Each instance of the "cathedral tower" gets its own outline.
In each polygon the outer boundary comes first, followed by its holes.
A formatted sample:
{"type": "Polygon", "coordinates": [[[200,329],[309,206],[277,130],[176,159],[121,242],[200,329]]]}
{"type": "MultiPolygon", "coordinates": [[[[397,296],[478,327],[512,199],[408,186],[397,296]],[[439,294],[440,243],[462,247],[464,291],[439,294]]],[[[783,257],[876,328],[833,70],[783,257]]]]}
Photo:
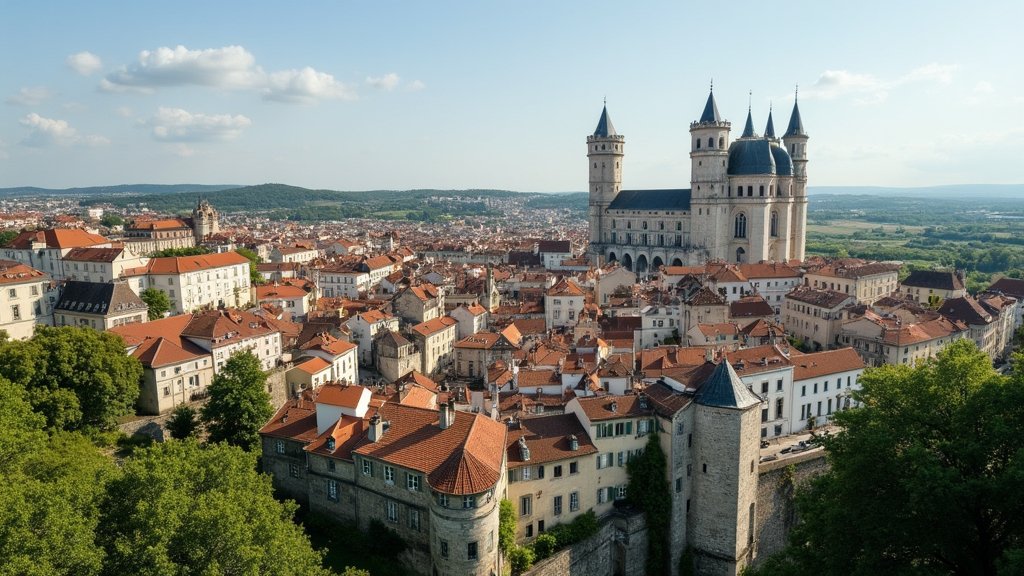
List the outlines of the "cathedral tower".
{"type": "Polygon", "coordinates": [[[728,183],[729,136],[731,124],[720,117],[712,88],[700,119],[690,124],[691,192],[690,207],[691,235],[694,246],[704,249],[703,258],[693,263],[698,265],[708,258],[722,258],[727,248],[723,240],[727,223],[727,213],[724,208],[728,183]]]}
{"type": "Polygon", "coordinates": [[[589,216],[590,244],[589,251],[591,258],[596,260],[602,253],[601,244],[608,241],[610,225],[606,216],[607,209],[621,189],[622,175],[622,162],[624,154],[624,136],[616,134],[605,105],[593,135],[587,137],[587,153],[589,168],[589,216]]]}
{"type": "Polygon", "coordinates": [[[209,236],[219,232],[219,214],[211,205],[208,200],[202,199],[197,204],[192,213],[193,231],[197,245],[209,236]]]}
{"type": "Polygon", "coordinates": [[[805,256],[805,245],[807,198],[807,143],[809,138],[804,129],[796,96],[788,127],[783,139],[793,163],[794,180],[793,185],[793,196],[792,257],[799,260],[803,260],[805,256]]]}

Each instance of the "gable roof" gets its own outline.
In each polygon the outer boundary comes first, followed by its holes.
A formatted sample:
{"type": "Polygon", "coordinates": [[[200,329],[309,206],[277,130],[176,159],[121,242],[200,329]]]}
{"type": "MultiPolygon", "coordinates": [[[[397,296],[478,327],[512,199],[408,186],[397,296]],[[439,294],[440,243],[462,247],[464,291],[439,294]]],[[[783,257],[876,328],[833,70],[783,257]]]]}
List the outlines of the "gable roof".
{"type": "Polygon", "coordinates": [[[107,238],[78,229],[52,229],[22,232],[6,246],[18,249],[31,249],[34,242],[44,243],[47,248],[65,249],[69,248],[95,246],[101,244],[109,244],[110,242],[107,238]]]}
{"type": "Polygon", "coordinates": [[[147,273],[160,275],[179,274],[248,263],[248,259],[235,252],[224,252],[224,253],[177,257],[162,257],[150,259],[147,268],[147,273]]]}

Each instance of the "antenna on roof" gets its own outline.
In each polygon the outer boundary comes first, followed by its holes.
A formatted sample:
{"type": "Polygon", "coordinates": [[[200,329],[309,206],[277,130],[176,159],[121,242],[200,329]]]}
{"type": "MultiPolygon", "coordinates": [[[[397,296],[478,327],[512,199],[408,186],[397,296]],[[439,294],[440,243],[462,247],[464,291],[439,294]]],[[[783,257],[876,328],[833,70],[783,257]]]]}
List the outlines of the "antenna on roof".
{"type": "Polygon", "coordinates": [[[713,91],[713,76],[710,80],[710,91],[714,92],[713,91]]]}
{"type": "Polygon", "coordinates": [[[752,90],[748,90],[748,110],[749,112],[752,108],[752,90]]]}
{"type": "Polygon", "coordinates": [[[795,101],[798,100],[798,97],[799,86],[798,82],[795,86],[795,95],[794,97],[795,101]]]}

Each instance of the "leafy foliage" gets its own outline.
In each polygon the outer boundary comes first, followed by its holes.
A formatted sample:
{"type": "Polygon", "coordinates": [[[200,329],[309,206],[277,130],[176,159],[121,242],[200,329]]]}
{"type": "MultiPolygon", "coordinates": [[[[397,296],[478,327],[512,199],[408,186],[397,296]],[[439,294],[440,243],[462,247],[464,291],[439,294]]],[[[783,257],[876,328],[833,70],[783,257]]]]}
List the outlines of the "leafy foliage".
{"type": "Polygon", "coordinates": [[[557,524],[546,532],[555,538],[557,548],[561,548],[575,544],[588,538],[596,534],[600,527],[595,514],[592,509],[583,514],[579,515],[570,522],[566,524],[557,524]]]}
{"type": "Polygon", "coordinates": [[[789,547],[766,564],[759,574],[873,575],[878,574],[1019,574],[1024,566],[1024,450],[1019,442],[1024,432],[1024,371],[1018,369],[1008,378],[995,373],[988,358],[968,340],[959,340],[948,347],[935,359],[917,367],[889,366],[868,370],[861,379],[862,390],[854,394],[864,407],[838,413],[834,419],[843,431],[822,439],[831,461],[831,469],[798,491],[797,508],[802,522],[793,530],[789,547]]]}
{"type": "Polygon", "coordinates": [[[507,557],[516,544],[516,516],[513,504],[507,499],[502,499],[499,505],[499,547],[503,554],[507,557]]]}
{"type": "Polygon", "coordinates": [[[0,246],[6,246],[11,242],[18,236],[18,232],[15,230],[0,230],[0,246]]]}
{"type": "Polygon", "coordinates": [[[120,216],[116,214],[110,213],[106,213],[100,220],[100,224],[108,228],[116,226],[121,226],[125,223],[124,219],[120,216]]]}
{"type": "Polygon", "coordinates": [[[175,408],[165,425],[173,438],[181,440],[193,436],[199,427],[198,414],[196,410],[190,406],[185,404],[181,404],[175,408]]]}
{"type": "Polygon", "coordinates": [[[536,560],[536,556],[532,547],[526,546],[515,546],[506,557],[508,561],[513,575],[518,575],[524,572],[530,568],[536,560]]]}
{"type": "Polygon", "coordinates": [[[646,574],[670,574],[670,550],[668,543],[671,503],[671,496],[667,476],[667,458],[661,447],[657,433],[649,434],[648,442],[643,453],[628,462],[627,469],[629,474],[628,495],[629,501],[644,511],[648,530],[648,553],[646,567],[646,574]]]}
{"type": "Polygon", "coordinates": [[[209,435],[210,442],[224,442],[250,450],[257,450],[260,440],[258,431],[274,413],[266,388],[266,375],[262,370],[258,359],[249,350],[234,354],[214,378],[208,389],[209,399],[202,409],[202,419],[209,435]]]}
{"type": "Polygon", "coordinates": [[[558,548],[558,541],[555,536],[549,533],[542,533],[534,540],[533,544],[536,560],[542,560],[547,558],[558,548]]]}
{"type": "Polygon", "coordinates": [[[7,341],[0,344],[0,374],[26,389],[34,409],[45,415],[50,428],[73,430],[89,427],[110,428],[115,424],[116,418],[131,413],[140,390],[139,383],[143,369],[138,360],[125,354],[124,344],[119,336],[86,328],[37,326],[33,337],[25,341],[7,341]]]}
{"type": "Polygon", "coordinates": [[[171,308],[171,304],[168,294],[154,286],[141,291],[140,298],[148,305],[148,310],[147,315],[149,320],[152,321],[163,317],[171,308]]]}
{"type": "Polygon", "coordinates": [[[102,573],[110,575],[131,574],[253,574],[314,575],[327,573],[321,566],[321,555],[312,549],[301,528],[290,520],[298,506],[291,502],[282,503],[274,499],[270,478],[256,473],[256,456],[234,447],[220,444],[203,447],[190,440],[155,445],[125,462],[122,475],[109,483],[101,514],[103,529],[97,536],[108,556],[102,573]]]}
{"type": "Polygon", "coordinates": [[[258,270],[257,265],[262,262],[262,258],[254,251],[247,248],[237,248],[236,252],[249,260],[250,260],[249,270],[250,276],[250,282],[255,285],[260,285],[266,283],[263,277],[258,270]]]}

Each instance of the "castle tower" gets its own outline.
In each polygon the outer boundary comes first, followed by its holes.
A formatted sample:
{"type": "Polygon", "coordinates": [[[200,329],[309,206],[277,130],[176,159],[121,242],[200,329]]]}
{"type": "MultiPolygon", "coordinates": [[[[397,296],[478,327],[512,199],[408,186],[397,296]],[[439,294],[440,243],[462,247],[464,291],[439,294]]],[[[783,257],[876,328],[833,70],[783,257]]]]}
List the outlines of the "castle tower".
{"type": "Polygon", "coordinates": [[[610,220],[605,217],[608,207],[621,189],[622,175],[622,164],[624,153],[624,136],[616,134],[605,105],[594,133],[587,137],[587,153],[589,168],[589,210],[590,242],[588,253],[597,264],[598,256],[602,254],[601,245],[610,240],[610,220]]]}
{"type": "Polygon", "coordinates": [[[206,199],[200,199],[192,212],[193,230],[197,245],[208,237],[219,232],[219,214],[206,199]]]}
{"type": "Polygon", "coordinates": [[[688,524],[688,538],[695,555],[697,574],[736,576],[751,562],[756,552],[756,513],[760,428],[760,398],[748,390],[725,358],[697,392],[693,429],[694,447],[692,453],[694,476],[692,502],[688,524]]]}
{"type": "MultiPolygon", "coordinates": [[[[693,244],[706,250],[704,254],[711,258],[723,258],[728,246],[722,241],[727,225],[727,213],[721,207],[727,203],[729,145],[730,123],[722,119],[719,114],[712,89],[709,95],[701,117],[690,125],[691,161],[691,231],[693,244]]],[[[703,264],[702,260],[690,264],[703,264]]]]}
{"type": "Polygon", "coordinates": [[[809,138],[804,129],[796,96],[787,131],[782,138],[792,160],[794,177],[793,188],[793,222],[792,229],[793,235],[791,241],[793,259],[803,260],[805,255],[806,214],[807,210],[807,142],[809,138]]]}

